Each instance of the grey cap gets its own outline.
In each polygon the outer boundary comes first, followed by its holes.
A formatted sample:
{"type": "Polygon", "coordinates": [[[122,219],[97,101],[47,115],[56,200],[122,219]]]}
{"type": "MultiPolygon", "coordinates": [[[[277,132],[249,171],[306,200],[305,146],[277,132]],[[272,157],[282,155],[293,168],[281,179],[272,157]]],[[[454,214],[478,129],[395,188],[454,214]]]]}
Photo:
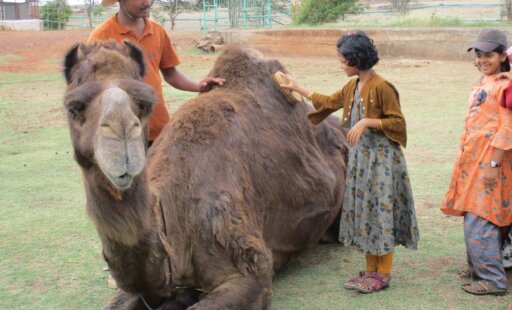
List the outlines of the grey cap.
{"type": "Polygon", "coordinates": [[[469,51],[472,49],[476,49],[480,50],[484,52],[488,52],[492,51],[501,45],[506,48],[508,46],[507,39],[505,35],[502,31],[496,29],[488,28],[484,28],[479,34],[474,43],[470,45],[467,51],[469,51]]]}

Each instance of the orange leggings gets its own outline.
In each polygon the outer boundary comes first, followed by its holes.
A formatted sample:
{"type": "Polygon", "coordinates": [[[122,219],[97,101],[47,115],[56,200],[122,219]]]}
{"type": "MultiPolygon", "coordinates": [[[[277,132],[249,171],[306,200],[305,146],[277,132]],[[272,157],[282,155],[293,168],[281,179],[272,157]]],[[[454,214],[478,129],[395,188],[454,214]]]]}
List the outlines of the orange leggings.
{"type": "Polygon", "coordinates": [[[382,275],[386,275],[391,273],[392,267],[393,256],[393,252],[390,252],[384,255],[374,255],[366,254],[366,271],[369,272],[377,272],[382,275]]]}

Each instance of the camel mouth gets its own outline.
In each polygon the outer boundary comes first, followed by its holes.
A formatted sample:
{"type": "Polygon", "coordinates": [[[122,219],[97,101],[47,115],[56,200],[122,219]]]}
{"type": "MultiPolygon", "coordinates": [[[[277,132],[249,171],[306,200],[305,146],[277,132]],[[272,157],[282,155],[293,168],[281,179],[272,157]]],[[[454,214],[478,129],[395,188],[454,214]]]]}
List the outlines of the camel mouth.
{"type": "Polygon", "coordinates": [[[124,174],[117,176],[111,177],[110,179],[115,187],[120,190],[124,190],[128,189],[131,185],[133,178],[133,176],[128,173],[124,173],[124,174]]]}

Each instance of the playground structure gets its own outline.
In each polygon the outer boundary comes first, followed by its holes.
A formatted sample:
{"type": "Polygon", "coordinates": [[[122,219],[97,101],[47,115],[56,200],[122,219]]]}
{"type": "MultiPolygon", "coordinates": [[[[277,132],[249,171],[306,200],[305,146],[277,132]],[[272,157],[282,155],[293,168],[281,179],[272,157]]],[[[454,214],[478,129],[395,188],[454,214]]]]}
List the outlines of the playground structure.
{"type": "Polygon", "coordinates": [[[291,13],[292,0],[202,0],[203,6],[202,27],[203,31],[212,30],[216,31],[220,28],[269,28],[276,24],[281,25],[289,22],[291,13]]]}

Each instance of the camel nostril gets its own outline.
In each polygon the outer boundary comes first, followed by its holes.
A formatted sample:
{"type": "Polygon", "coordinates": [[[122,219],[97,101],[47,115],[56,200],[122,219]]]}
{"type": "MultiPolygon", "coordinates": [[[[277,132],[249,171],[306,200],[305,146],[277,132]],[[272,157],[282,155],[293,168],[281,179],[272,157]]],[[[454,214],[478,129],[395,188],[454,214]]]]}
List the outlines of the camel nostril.
{"type": "Polygon", "coordinates": [[[126,173],[124,174],[119,176],[120,179],[124,179],[124,178],[128,177],[128,173],[126,173]]]}

